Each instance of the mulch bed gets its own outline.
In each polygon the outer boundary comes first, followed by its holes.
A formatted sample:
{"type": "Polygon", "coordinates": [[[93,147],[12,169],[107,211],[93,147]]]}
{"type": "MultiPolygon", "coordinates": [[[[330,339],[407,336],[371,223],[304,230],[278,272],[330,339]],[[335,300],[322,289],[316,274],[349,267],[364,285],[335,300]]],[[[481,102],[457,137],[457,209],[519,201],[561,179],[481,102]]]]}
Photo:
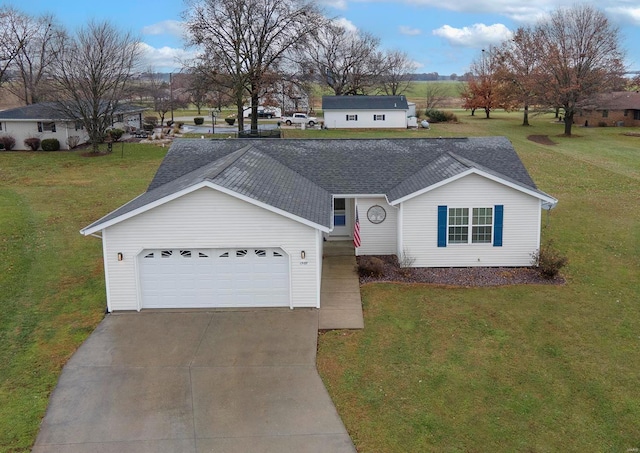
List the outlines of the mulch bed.
{"type": "MultiPolygon", "coordinates": [[[[468,287],[485,287],[528,284],[561,285],[565,283],[565,279],[559,276],[553,279],[545,278],[536,268],[526,267],[480,267],[458,268],[400,268],[396,255],[375,256],[384,262],[384,268],[383,275],[378,277],[366,276],[360,276],[360,283],[385,282],[420,283],[445,286],[468,287]]],[[[357,257],[358,264],[368,257],[357,257]]]]}
{"type": "Polygon", "coordinates": [[[527,139],[536,143],[537,143],[545,145],[556,145],[556,143],[551,140],[547,135],[528,135],[527,139]]]}

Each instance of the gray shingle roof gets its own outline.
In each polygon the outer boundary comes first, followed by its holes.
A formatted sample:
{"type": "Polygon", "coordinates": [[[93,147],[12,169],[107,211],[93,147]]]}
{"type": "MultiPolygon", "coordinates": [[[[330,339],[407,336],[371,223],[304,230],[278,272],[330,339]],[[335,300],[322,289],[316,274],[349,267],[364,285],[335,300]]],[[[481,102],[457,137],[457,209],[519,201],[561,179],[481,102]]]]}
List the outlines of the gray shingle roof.
{"type": "Polygon", "coordinates": [[[85,229],[89,229],[192,186],[207,181],[254,200],[274,207],[322,226],[329,227],[331,216],[331,199],[334,194],[348,195],[383,194],[392,202],[473,168],[493,175],[546,197],[548,196],[538,190],[509,141],[503,137],[482,137],[478,138],[398,139],[314,139],[269,140],[251,139],[223,140],[179,139],[174,142],[145,193],[85,229]]]}
{"type": "Polygon", "coordinates": [[[408,110],[408,102],[404,96],[323,96],[322,101],[322,109],[325,110],[408,110]]]}
{"type": "MultiPolygon", "coordinates": [[[[0,120],[6,121],[17,120],[33,120],[74,121],[76,118],[71,117],[60,108],[58,102],[43,102],[1,111],[0,112],[0,120]]],[[[144,107],[127,104],[123,104],[116,107],[115,114],[124,114],[145,111],[144,107]]]]}

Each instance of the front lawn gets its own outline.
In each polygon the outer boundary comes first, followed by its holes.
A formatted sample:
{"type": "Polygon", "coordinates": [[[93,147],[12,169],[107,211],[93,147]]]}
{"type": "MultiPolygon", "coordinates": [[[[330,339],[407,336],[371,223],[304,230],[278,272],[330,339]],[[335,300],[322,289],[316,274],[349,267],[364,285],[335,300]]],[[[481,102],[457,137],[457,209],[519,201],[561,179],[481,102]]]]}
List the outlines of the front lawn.
{"type": "Polygon", "coordinates": [[[80,229],[145,190],[167,149],[128,143],[123,145],[114,145],[114,153],[108,156],[85,158],[79,152],[0,152],[0,452],[27,452],[34,441],[51,392],[55,385],[62,366],[103,317],[106,305],[101,242],[98,238],[85,238],[78,233],[80,229]]]}
{"type": "Polygon", "coordinates": [[[464,125],[434,125],[431,133],[444,135],[508,135],[540,188],[559,199],[558,207],[543,219],[543,240],[554,240],[554,245],[569,257],[569,265],[562,271],[568,282],[563,286],[512,286],[499,288],[451,289],[417,285],[374,283],[362,287],[365,327],[364,331],[332,331],[320,335],[317,365],[359,452],[464,452],[637,451],[640,447],[640,189],[640,138],[621,135],[628,130],[617,128],[576,128],[574,138],[558,137],[562,130],[547,117],[534,119],[534,127],[519,127],[519,116],[499,114],[491,121],[461,115],[464,125]],[[531,134],[548,135],[557,145],[541,145],[526,139],[531,134]]]}

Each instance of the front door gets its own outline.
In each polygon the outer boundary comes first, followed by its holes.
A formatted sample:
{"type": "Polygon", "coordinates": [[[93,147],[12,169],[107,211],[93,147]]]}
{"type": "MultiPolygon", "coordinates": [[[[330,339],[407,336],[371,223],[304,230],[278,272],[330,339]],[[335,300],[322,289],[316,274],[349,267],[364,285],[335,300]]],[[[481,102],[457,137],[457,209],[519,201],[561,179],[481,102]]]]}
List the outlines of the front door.
{"type": "Polygon", "coordinates": [[[346,239],[350,238],[352,234],[351,205],[351,201],[344,198],[334,198],[334,205],[333,217],[334,223],[334,230],[330,233],[330,237],[338,239],[346,239]]]}

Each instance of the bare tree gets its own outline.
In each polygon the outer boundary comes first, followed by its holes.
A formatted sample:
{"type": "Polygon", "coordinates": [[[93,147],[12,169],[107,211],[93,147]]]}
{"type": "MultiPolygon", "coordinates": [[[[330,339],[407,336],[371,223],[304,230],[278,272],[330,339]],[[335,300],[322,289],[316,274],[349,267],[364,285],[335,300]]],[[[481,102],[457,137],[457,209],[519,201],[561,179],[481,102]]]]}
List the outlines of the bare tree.
{"type": "Polygon", "coordinates": [[[63,42],[59,45],[60,51],[52,67],[52,77],[60,92],[58,105],[60,110],[69,116],[78,118],[86,129],[94,152],[98,152],[98,145],[103,141],[107,128],[111,125],[112,117],[124,95],[140,54],[139,41],[129,33],[122,32],[107,22],[90,22],[87,26],[79,29],[74,37],[62,37],[63,42]]]}
{"type": "Polygon", "coordinates": [[[393,50],[385,54],[383,71],[381,75],[381,79],[382,91],[387,95],[400,95],[407,91],[413,80],[413,74],[417,68],[416,63],[410,59],[407,53],[397,50],[393,50]]]}
{"type": "Polygon", "coordinates": [[[13,40],[18,41],[24,37],[24,43],[17,55],[12,66],[15,70],[15,76],[12,81],[9,91],[19,98],[27,105],[46,100],[44,95],[47,91],[47,71],[59,52],[56,46],[63,40],[59,39],[65,32],[56,25],[52,16],[32,17],[24,13],[14,12],[12,20],[13,40]]]}
{"type": "Polygon", "coordinates": [[[545,93],[546,103],[551,106],[561,105],[564,110],[565,135],[570,136],[575,115],[582,103],[593,97],[596,93],[610,90],[612,86],[619,83],[619,78],[624,72],[623,53],[620,47],[619,30],[610,24],[605,14],[588,5],[580,4],[567,9],[558,9],[551,13],[549,19],[540,22],[537,27],[537,33],[541,38],[544,51],[542,55],[543,67],[546,77],[541,92],[545,93]]]}
{"type": "Polygon", "coordinates": [[[257,129],[258,107],[261,94],[268,88],[266,80],[270,73],[277,72],[278,65],[291,52],[305,45],[308,37],[322,22],[321,17],[314,3],[308,0],[245,0],[241,2],[234,0],[188,0],[189,7],[184,16],[186,20],[190,43],[203,49],[203,61],[210,67],[212,72],[221,73],[229,77],[236,104],[239,130],[243,130],[244,124],[243,117],[244,93],[248,92],[252,107],[251,128],[257,129]]]}
{"type": "Polygon", "coordinates": [[[158,73],[153,69],[149,69],[141,80],[142,84],[140,88],[147,98],[151,100],[153,110],[157,113],[160,118],[160,126],[161,128],[164,124],[166,114],[174,107],[170,83],[163,79],[162,75],[158,73]]]}
{"type": "Polygon", "coordinates": [[[19,11],[7,6],[2,6],[0,9],[0,85],[5,81],[9,69],[25,44],[28,38],[28,34],[20,32],[19,28],[15,28],[16,21],[16,17],[20,15],[19,11]]]}
{"type": "Polygon", "coordinates": [[[314,45],[307,48],[304,66],[314,69],[322,83],[332,89],[335,95],[345,95],[366,94],[378,86],[385,68],[384,54],[379,49],[379,39],[371,34],[345,29],[342,25],[335,23],[330,23],[316,32],[314,45]]]}
{"type": "Polygon", "coordinates": [[[446,87],[442,84],[438,82],[425,82],[425,93],[426,109],[433,109],[439,106],[447,97],[447,92],[446,87]]]}
{"type": "Polygon", "coordinates": [[[542,70],[543,63],[541,41],[534,28],[526,27],[520,27],[515,32],[512,39],[504,42],[498,50],[499,60],[499,67],[497,71],[498,78],[507,85],[511,85],[513,95],[523,108],[523,126],[529,126],[529,106],[537,100],[539,90],[545,84],[546,76],[542,70]]]}

